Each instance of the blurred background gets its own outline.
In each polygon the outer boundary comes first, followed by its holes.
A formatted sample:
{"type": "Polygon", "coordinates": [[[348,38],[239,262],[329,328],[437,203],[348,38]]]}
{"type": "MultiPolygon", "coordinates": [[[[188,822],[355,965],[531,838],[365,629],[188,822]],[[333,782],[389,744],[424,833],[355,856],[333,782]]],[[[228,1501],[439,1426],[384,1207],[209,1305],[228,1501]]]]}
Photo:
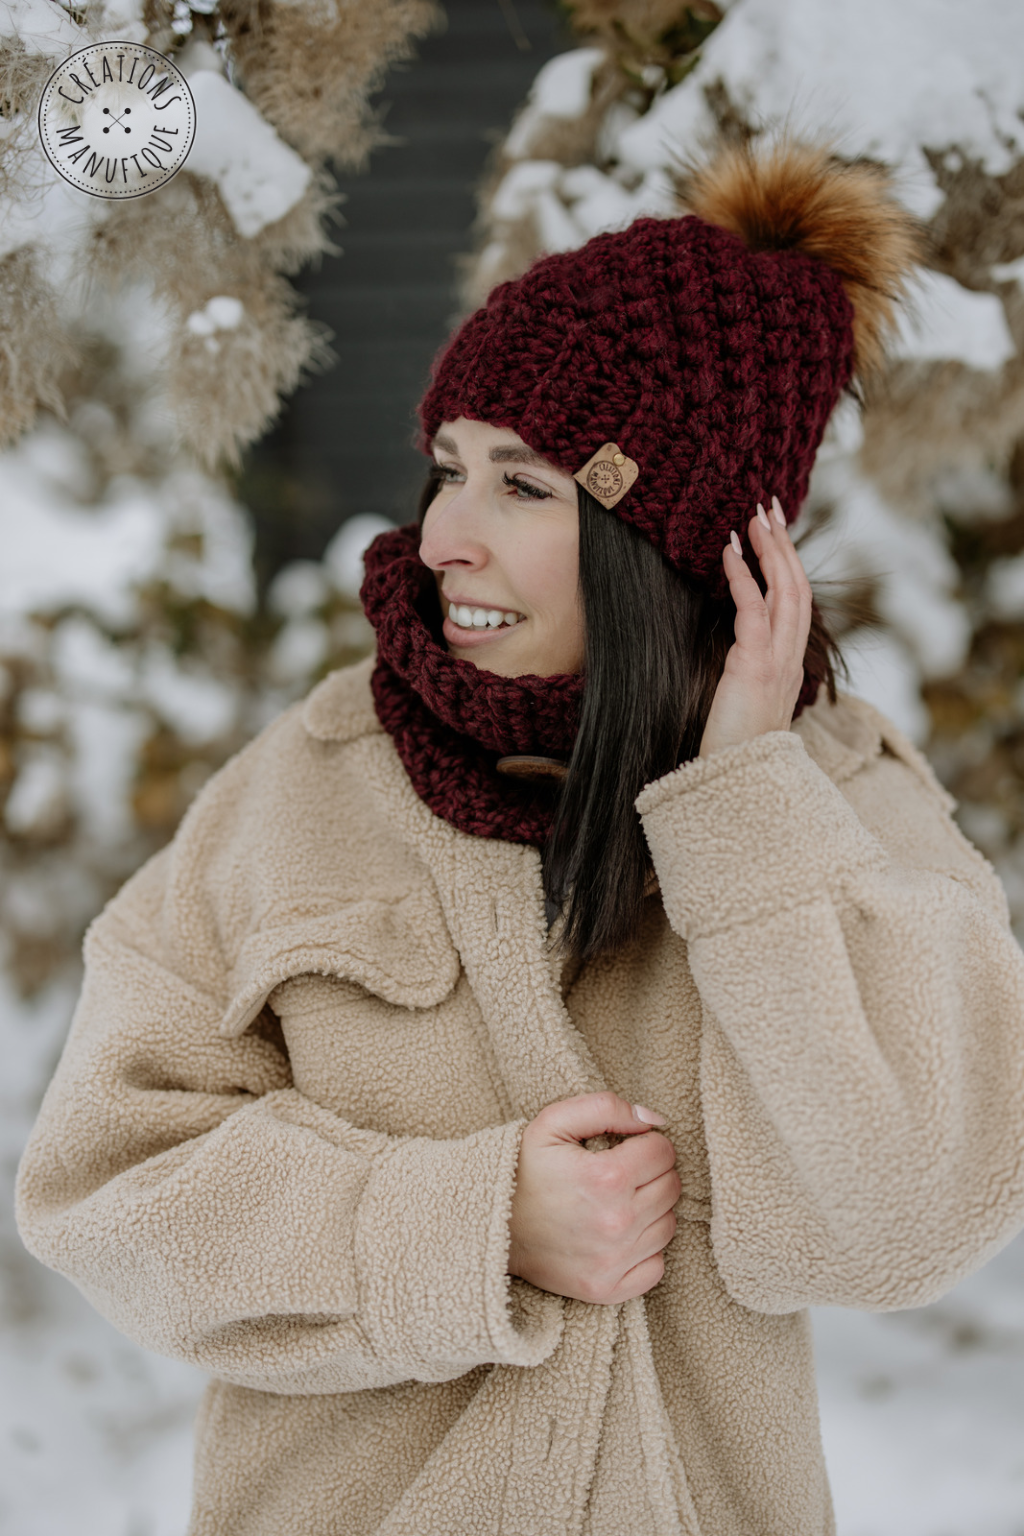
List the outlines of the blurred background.
{"type": "MultiPolygon", "coordinates": [[[[1024,6],[1004,0],[362,0],[109,0],[104,4],[11,0],[0,8],[0,1045],[0,1533],[34,1536],[182,1536],[189,1502],[191,1422],[202,1383],[196,1372],[136,1350],[20,1248],[9,1207],[14,1168],[71,1018],[84,926],[129,873],[168,839],[194,793],[227,756],[330,669],[365,653],[371,637],[356,600],[364,545],[384,524],[409,520],[423,476],[413,415],[434,355],[458,320],[541,252],[570,248],[638,216],[680,212],[679,162],[718,131],[746,139],[784,123],[896,170],[900,194],[929,228],[929,253],[889,368],[862,403],[836,411],[797,527],[803,559],[849,656],[849,689],[878,705],[923,749],[959,803],[958,822],[998,869],[1024,937],[1024,6]],[[204,105],[187,168],[152,195],[119,205],[87,197],[57,179],[39,149],[34,112],[55,65],[91,40],[142,41],[174,57],[204,105]]],[[[824,1426],[841,1536],[1023,1536],[1024,1522],[1024,1246],[1020,1240],[934,1308],[879,1317],[827,1311],[816,1318],[824,1426]]]]}

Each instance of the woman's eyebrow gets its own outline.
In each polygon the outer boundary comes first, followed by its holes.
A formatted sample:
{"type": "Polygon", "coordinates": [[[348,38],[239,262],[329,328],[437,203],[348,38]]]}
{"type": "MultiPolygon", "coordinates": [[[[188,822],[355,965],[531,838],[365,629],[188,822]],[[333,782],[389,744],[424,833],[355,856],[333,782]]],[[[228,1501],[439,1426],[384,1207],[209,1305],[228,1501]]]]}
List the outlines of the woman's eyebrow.
{"type": "MultiPolygon", "coordinates": [[[[489,453],[489,459],[493,462],[516,462],[550,469],[554,467],[545,456],[526,446],[509,445],[492,448],[489,453]]],[[[432,440],[432,447],[458,455],[459,450],[454,440],[445,433],[437,433],[432,440]]]]}
{"type": "Polygon", "coordinates": [[[550,469],[554,467],[545,456],[525,446],[500,446],[490,450],[489,457],[492,462],[518,462],[550,469]]]}

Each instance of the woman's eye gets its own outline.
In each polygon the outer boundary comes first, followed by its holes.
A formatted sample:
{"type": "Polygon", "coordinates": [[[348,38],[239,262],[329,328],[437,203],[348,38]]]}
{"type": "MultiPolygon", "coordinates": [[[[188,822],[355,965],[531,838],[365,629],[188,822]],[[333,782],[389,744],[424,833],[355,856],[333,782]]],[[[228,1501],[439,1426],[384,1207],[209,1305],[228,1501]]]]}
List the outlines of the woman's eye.
{"type": "Polygon", "coordinates": [[[459,473],[454,467],[435,463],[432,467],[431,473],[434,478],[444,483],[452,483],[457,478],[459,473]]]}
{"type": "Polygon", "coordinates": [[[522,480],[517,476],[509,476],[506,472],[503,476],[503,482],[508,486],[515,489],[522,495],[531,499],[548,499],[551,493],[534,486],[530,483],[522,480]]]}

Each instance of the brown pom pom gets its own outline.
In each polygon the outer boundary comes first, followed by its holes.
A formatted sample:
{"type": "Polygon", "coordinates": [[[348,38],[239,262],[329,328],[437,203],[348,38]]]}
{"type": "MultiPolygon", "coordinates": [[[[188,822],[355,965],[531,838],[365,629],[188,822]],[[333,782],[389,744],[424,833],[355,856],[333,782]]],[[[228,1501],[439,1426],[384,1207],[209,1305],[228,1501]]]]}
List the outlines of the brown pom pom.
{"type": "Polygon", "coordinates": [[[886,342],[895,322],[897,303],[904,297],[908,279],[924,251],[920,224],[895,199],[889,174],[873,164],[842,164],[826,147],[784,139],[769,145],[748,144],[724,146],[703,166],[689,167],[683,194],[688,211],[739,236],[751,250],[798,250],[825,263],[841,279],[854,310],[855,370],[863,377],[884,363],[886,342]]]}

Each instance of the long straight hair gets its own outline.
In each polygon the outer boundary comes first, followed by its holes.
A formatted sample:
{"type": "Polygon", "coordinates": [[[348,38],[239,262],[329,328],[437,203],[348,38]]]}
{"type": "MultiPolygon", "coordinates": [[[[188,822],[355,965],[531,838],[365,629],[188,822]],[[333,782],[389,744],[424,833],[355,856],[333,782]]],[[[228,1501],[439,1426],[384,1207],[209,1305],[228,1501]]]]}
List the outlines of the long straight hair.
{"type": "MultiPolygon", "coordinates": [[[[585,687],[577,736],[559,800],[552,832],[543,853],[543,878],[549,908],[565,911],[562,946],[585,959],[628,943],[639,929],[651,860],[634,801],[645,785],[698,755],[703,732],[734,636],[736,608],[730,596],[717,599],[679,574],[643,536],[579,487],[579,586],[585,627],[584,660],[585,687]]],[[[809,672],[825,682],[831,702],[836,699],[833,659],[842,668],[842,655],[815,601],[805,659],[809,672]]],[[[756,569],[755,576],[763,592],[765,580],[756,569]]]]}
{"type": "MultiPolygon", "coordinates": [[[[734,634],[735,610],[731,597],[715,598],[670,567],[653,545],[578,485],[579,529],[579,589],[584,622],[584,689],[578,732],[557,803],[552,832],[542,852],[543,880],[549,911],[564,911],[561,946],[585,959],[627,944],[639,930],[651,860],[634,802],[643,786],[698,755],[700,742],[734,634]]],[[[815,600],[805,658],[808,670],[825,682],[830,701],[837,699],[833,662],[845,672],[841,653],[815,600]]],[[[418,517],[421,524],[439,484],[432,471],[419,497],[418,517]]],[[[759,570],[753,570],[762,592],[765,584],[759,570]]]]}

